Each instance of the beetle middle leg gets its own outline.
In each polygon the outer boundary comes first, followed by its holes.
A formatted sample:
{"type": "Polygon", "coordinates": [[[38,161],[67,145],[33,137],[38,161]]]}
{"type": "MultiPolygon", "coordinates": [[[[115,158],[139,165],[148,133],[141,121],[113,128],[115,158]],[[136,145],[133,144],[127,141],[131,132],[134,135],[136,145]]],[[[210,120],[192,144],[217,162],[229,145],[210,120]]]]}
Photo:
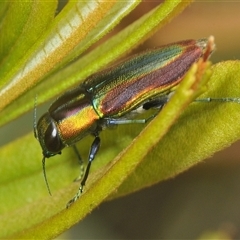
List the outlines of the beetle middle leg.
{"type": "Polygon", "coordinates": [[[145,103],[140,107],[125,117],[119,118],[107,118],[103,119],[103,124],[105,127],[109,127],[115,125],[129,124],[136,123],[144,124],[152,120],[161,110],[164,105],[168,102],[169,98],[169,97],[167,94],[166,97],[157,98],[149,101],[145,103]],[[156,112],[149,117],[148,118],[136,119],[132,118],[132,116],[135,116],[143,113],[151,109],[156,109],[156,112]]]}
{"type": "MultiPolygon", "coordinates": [[[[99,127],[98,131],[95,132],[95,138],[91,146],[88,159],[88,163],[85,171],[83,174],[80,174],[80,179],[83,175],[78,191],[74,197],[68,202],[67,207],[67,208],[71,206],[71,204],[75,202],[81,195],[88,177],[92,162],[94,159],[100,147],[100,138],[98,134],[102,129],[106,127],[110,127],[114,125],[126,124],[135,123],[142,123],[140,124],[146,123],[154,118],[160,111],[169,99],[167,95],[166,97],[158,99],[151,100],[144,104],[139,108],[143,109],[139,111],[137,109],[136,112],[137,114],[144,111],[151,109],[156,109],[156,112],[148,118],[144,119],[130,119],[126,117],[127,118],[102,118],[100,123],[99,121],[99,127]]],[[[82,167],[82,160],[78,151],[76,147],[74,145],[74,150],[78,158],[81,165],[82,167]]],[[[81,172],[82,173],[83,169],[81,172]]]]}

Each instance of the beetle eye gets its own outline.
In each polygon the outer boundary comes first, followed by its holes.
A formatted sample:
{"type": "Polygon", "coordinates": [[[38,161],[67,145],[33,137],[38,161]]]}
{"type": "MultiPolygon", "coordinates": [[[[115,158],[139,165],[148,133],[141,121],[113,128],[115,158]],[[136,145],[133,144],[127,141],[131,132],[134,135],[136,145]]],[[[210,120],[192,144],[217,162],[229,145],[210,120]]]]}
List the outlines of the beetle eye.
{"type": "Polygon", "coordinates": [[[54,154],[54,155],[60,152],[63,147],[63,145],[60,137],[58,133],[58,130],[54,122],[50,122],[48,126],[45,133],[44,139],[45,145],[48,151],[54,154]]]}

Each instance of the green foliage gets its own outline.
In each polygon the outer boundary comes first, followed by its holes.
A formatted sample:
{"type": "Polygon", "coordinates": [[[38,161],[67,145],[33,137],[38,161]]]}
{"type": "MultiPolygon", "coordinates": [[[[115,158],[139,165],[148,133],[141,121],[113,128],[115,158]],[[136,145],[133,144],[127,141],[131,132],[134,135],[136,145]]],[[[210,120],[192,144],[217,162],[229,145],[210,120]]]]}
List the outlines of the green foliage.
{"type": "MultiPolygon", "coordinates": [[[[79,183],[71,181],[78,175],[79,169],[73,151],[69,149],[64,150],[62,155],[47,160],[46,165],[49,182],[54,196],[48,196],[42,174],[40,146],[31,133],[0,148],[0,220],[1,230],[0,237],[50,239],[58,235],[78,222],[104,200],[127,194],[176,175],[238,139],[240,128],[236,123],[239,118],[238,104],[210,103],[193,103],[185,109],[204,89],[207,81],[207,90],[203,96],[220,97],[239,97],[240,61],[228,61],[207,68],[203,78],[197,77],[198,66],[194,65],[171,100],[155,119],[139,134],[141,127],[124,126],[112,131],[104,131],[101,136],[103,144],[95,162],[84,192],[80,199],[67,210],[65,208],[67,202],[75,194],[79,183]],[[119,138],[112,138],[116,133],[119,138]],[[108,145],[111,138],[111,147],[108,145]]],[[[66,65],[81,54],[111,29],[138,4],[138,1],[114,1],[103,3],[92,1],[80,2],[70,1],[56,17],[54,17],[57,3],[53,1],[47,2],[2,2],[0,6],[6,11],[1,11],[1,33],[5,33],[1,39],[1,57],[0,124],[3,125],[31,109],[36,93],[38,97],[38,103],[42,103],[84,80],[88,76],[127,53],[142,42],[184,9],[191,1],[169,1],[157,7],[99,46],[70,65],[66,65]]],[[[91,138],[88,137],[79,143],[81,153],[85,159],[87,155],[91,138]]]]}

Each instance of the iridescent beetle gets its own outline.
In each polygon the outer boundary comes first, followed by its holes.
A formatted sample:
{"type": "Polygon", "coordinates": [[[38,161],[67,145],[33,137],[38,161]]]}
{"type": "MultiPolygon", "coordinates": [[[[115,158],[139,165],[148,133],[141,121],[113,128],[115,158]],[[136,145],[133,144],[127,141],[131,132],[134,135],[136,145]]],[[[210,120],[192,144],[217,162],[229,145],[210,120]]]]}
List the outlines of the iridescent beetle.
{"type": "MultiPolygon", "coordinates": [[[[87,166],[77,194],[69,201],[68,206],[69,206],[78,199],[82,192],[87,179],[91,165],[100,147],[100,139],[99,134],[103,129],[114,125],[134,123],[145,123],[155,117],[162,107],[169,99],[169,94],[174,91],[194,62],[197,62],[201,57],[206,61],[214,49],[214,40],[212,36],[208,39],[192,40],[187,40],[171,44],[141,53],[103,71],[93,75],[88,78],[79,86],[65,93],[56,100],[50,107],[48,111],[39,120],[37,124],[35,118],[34,129],[35,137],[39,140],[43,154],[43,172],[49,190],[45,170],[45,159],[61,153],[62,149],[68,146],[73,146],[79,159],[80,157],[74,144],[89,134],[94,135],[94,139],[90,149],[87,166]],[[156,108],[156,114],[151,116],[147,119],[133,119],[137,115],[152,108],[156,108]]],[[[213,99],[206,99],[203,101],[210,101],[213,99]]]]}

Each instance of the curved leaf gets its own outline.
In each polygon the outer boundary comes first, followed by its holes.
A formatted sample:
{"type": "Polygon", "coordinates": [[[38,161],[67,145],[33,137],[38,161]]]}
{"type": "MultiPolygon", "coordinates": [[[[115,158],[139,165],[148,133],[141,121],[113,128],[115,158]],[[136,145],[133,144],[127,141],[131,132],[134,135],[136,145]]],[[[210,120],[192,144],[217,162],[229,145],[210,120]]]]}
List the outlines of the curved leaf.
{"type": "Polygon", "coordinates": [[[5,0],[1,0],[3,1],[0,1],[0,21],[2,24],[5,15],[5,11],[6,12],[9,5],[9,1],[5,0]]]}
{"type": "Polygon", "coordinates": [[[20,59],[24,56],[26,52],[36,41],[41,35],[48,25],[53,20],[57,6],[57,1],[42,2],[40,1],[14,1],[10,2],[2,23],[1,26],[1,34],[0,55],[2,60],[0,62],[0,79],[1,87],[6,79],[4,77],[7,73],[11,71],[12,67],[16,65],[20,59]]]}
{"type": "Polygon", "coordinates": [[[12,46],[14,45],[22,31],[23,28],[27,21],[30,14],[31,14],[31,10],[33,2],[20,2],[14,1],[16,2],[9,2],[7,8],[5,5],[5,11],[3,12],[1,26],[1,33],[5,33],[0,35],[1,37],[0,54],[2,60],[8,53],[11,49],[12,46]]]}
{"type": "MultiPolygon", "coordinates": [[[[145,159],[141,165],[136,170],[119,189],[115,197],[120,195],[124,195],[129,192],[140,189],[144,186],[149,186],[162,180],[173,177],[181,172],[186,170],[195,164],[212,155],[212,154],[225,148],[240,138],[240,127],[237,123],[240,116],[240,104],[231,102],[215,102],[205,103],[193,102],[187,109],[177,122],[163,139],[145,159]]],[[[213,74],[208,83],[208,89],[200,98],[208,97],[219,98],[234,97],[239,99],[240,80],[240,61],[230,61],[217,64],[212,67],[213,74]]],[[[151,132],[148,136],[151,137],[151,132]]]]}
{"type": "MultiPolygon", "coordinates": [[[[12,157],[8,160],[10,164],[4,167],[0,170],[6,172],[11,172],[12,174],[2,182],[0,190],[1,201],[5,202],[9,205],[1,210],[2,214],[0,220],[1,224],[4,228],[3,236],[15,233],[20,232],[27,227],[32,229],[14,237],[21,238],[40,238],[47,239],[55,236],[68,228],[77,222],[107,197],[110,193],[114,192],[121,183],[134,169],[142,160],[143,158],[164,134],[168,131],[169,127],[175,120],[182,110],[196,94],[199,79],[195,79],[196,64],[180,86],[176,94],[159,115],[139,136],[137,141],[133,141],[129,148],[108,165],[91,175],[84,193],[79,200],[67,210],[58,211],[65,208],[65,204],[73,195],[79,183],[70,184],[65,179],[76,177],[69,172],[76,173],[76,168],[71,162],[72,154],[64,154],[61,158],[66,164],[59,162],[59,157],[54,158],[51,164],[47,164],[48,174],[50,179],[49,184],[59,189],[52,197],[47,197],[42,188],[43,184],[39,184],[39,179],[41,172],[40,163],[37,171],[36,163],[32,163],[35,154],[28,156],[24,150],[26,145],[22,146],[18,141],[5,147],[2,151],[1,159],[6,159],[8,151],[17,152],[20,159],[26,159],[23,164],[12,157]],[[14,219],[14,229],[11,225],[13,216],[21,215],[21,219],[14,219]],[[145,142],[146,136],[153,131],[156,134],[145,142]],[[20,171],[9,171],[10,165],[13,169],[24,168],[20,171]],[[29,222],[29,214],[31,214],[31,222],[29,222]],[[54,163],[55,167],[50,166],[54,163]],[[21,177],[17,175],[21,173],[21,177]],[[28,198],[28,203],[25,202],[28,198]],[[33,226],[38,223],[35,227],[33,226]]],[[[119,148],[110,148],[111,153],[104,152],[105,146],[102,151],[105,154],[98,158],[98,161],[105,158],[109,161],[109,156],[115,155],[119,148]]],[[[29,149],[36,149],[29,135],[23,139],[29,149]]],[[[127,133],[122,139],[125,145],[126,135],[130,140],[130,136],[127,133]]],[[[119,144],[120,137],[115,143],[119,144]]],[[[108,134],[111,138],[112,133],[108,134]]],[[[83,148],[87,150],[87,147],[83,148]]]]}
{"type": "MultiPolygon", "coordinates": [[[[175,175],[185,170],[210,155],[215,151],[219,150],[239,138],[240,128],[236,123],[239,118],[239,103],[192,103],[177,122],[160,142],[131,175],[129,174],[149,150],[158,137],[164,134],[173,120],[183,109],[189,96],[182,97],[181,92],[168,105],[157,118],[153,120],[124,153],[104,168],[92,174],[89,179],[85,193],[68,211],[64,211],[21,236],[22,237],[45,237],[55,236],[75,223],[104,199],[128,176],[128,180],[119,188],[118,195],[122,195],[152,184],[175,175]],[[159,128],[162,134],[158,134],[159,128]]],[[[53,189],[53,197],[47,197],[47,192],[45,188],[41,171],[40,149],[37,145],[37,141],[33,142],[30,135],[2,148],[0,152],[1,175],[0,182],[0,195],[2,203],[0,221],[2,228],[1,237],[8,236],[38,223],[64,209],[65,204],[73,195],[78,185],[77,183],[68,185],[77,175],[78,169],[74,163],[74,152],[64,151],[63,156],[55,157],[47,162],[47,171],[50,185],[53,189]],[[21,214],[21,219],[14,217],[21,214]],[[29,223],[29,213],[31,217],[31,223],[29,223]]],[[[208,91],[203,95],[209,97],[238,97],[240,71],[240,61],[219,63],[211,68],[213,73],[208,83],[208,91]]],[[[98,157],[93,166],[104,164],[116,154],[124,145],[128,145],[132,137],[138,130],[132,127],[121,127],[118,139],[112,137],[116,130],[103,132],[103,146],[98,157]],[[111,139],[111,147],[108,146],[108,139],[111,139]]],[[[87,140],[80,143],[84,157],[87,154],[89,143],[87,140]]]]}

